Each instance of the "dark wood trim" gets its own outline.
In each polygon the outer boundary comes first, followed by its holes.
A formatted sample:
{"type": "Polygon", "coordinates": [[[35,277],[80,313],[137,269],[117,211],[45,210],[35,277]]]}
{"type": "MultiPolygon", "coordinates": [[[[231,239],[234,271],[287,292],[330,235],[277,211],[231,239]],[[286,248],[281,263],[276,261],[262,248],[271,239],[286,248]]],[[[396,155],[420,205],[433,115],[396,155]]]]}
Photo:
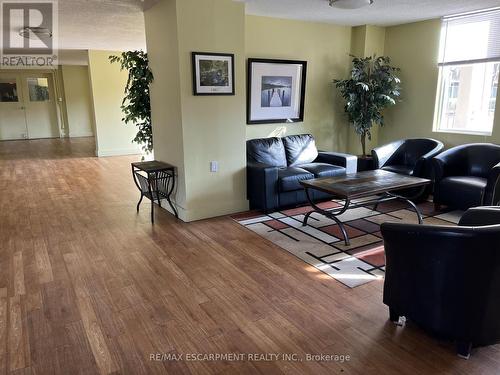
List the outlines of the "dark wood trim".
{"type": "Polygon", "coordinates": [[[259,58],[249,58],[247,62],[247,124],[250,125],[264,124],[283,123],[295,123],[304,121],[305,96],[306,90],[307,65],[307,61],[295,60],[269,59],[259,58]],[[252,63],[286,64],[295,65],[302,65],[302,72],[299,113],[299,117],[291,119],[280,119],[258,120],[251,120],[251,93],[252,71],[252,63]]]}
{"type": "Polygon", "coordinates": [[[192,74],[192,78],[193,96],[235,96],[235,54],[222,53],[198,52],[191,52],[192,74]],[[232,85],[230,93],[197,93],[196,76],[196,56],[199,55],[214,56],[231,57],[231,66],[232,82],[231,80],[232,85]]]}

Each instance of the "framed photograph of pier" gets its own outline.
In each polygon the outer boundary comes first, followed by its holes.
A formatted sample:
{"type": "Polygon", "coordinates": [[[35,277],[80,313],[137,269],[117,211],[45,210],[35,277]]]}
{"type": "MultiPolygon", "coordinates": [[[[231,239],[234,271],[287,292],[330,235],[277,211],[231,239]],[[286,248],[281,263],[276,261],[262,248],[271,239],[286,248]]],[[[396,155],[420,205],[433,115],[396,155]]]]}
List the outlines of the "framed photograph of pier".
{"type": "Polygon", "coordinates": [[[259,59],[248,58],[247,75],[247,124],[286,123],[302,122],[304,118],[304,110],[306,79],[307,61],[259,59]]]}
{"type": "Polygon", "coordinates": [[[235,95],[234,80],[234,54],[210,53],[192,52],[193,91],[193,95],[235,95]]]}

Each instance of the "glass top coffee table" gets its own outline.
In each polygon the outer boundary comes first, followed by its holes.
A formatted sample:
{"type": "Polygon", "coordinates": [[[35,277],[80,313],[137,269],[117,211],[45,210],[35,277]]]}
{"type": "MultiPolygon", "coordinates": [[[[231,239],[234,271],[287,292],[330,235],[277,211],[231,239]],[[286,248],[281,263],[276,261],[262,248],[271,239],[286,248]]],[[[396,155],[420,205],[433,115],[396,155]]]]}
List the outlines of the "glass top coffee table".
{"type": "Polygon", "coordinates": [[[349,209],[373,205],[375,211],[379,203],[395,200],[400,200],[409,204],[418,216],[419,224],[423,223],[422,215],[417,206],[411,201],[421,196],[431,181],[427,179],[404,175],[382,170],[375,170],[335,177],[329,177],[300,181],[305,190],[307,198],[314,210],[306,214],[302,226],[306,226],[310,215],[315,212],[319,213],[335,221],[339,226],[344,237],[345,243],[348,247],[350,244],[348,235],[342,222],[337,216],[341,215],[349,209]],[[321,191],[331,195],[334,198],[345,201],[343,207],[328,211],[324,210],[317,206],[311,198],[310,189],[321,191]],[[407,197],[397,194],[398,190],[417,188],[417,193],[411,197],[407,197]],[[366,198],[377,195],[376,198],[356,203],[352,203],[353,199],[366,198]]]}

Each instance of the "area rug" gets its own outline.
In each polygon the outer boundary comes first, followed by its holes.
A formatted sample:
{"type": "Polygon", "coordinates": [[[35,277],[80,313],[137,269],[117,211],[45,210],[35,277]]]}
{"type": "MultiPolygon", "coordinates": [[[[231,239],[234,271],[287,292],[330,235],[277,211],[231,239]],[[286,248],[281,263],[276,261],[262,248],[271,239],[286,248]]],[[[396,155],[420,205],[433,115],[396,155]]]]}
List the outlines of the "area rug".
{"type": "MultiPolygon", "coordinates": [[[[303,228],[302,223],[305,214],[312,210],[311,206],[307,206],[266,214],[254,211],[232,216],[235,221],[270,241],[314,267],[347,286],[353,288],[375,280],[383,278],[385,271],[385,258],[382,237],[380,231],[380,224],[384,222],[395,222],[414,223],[418,222],[416,214],[404,202],[392,201],[380,204],[376,211],[368,207],[352,208],[338,218],[344,223],[350,238],[351,246],[345,246],[339,227],[334,221],[316,213],[311,214],[308,225],[303,228]]],[[[433,203],[426,201],[418,205],[424,217],[424,223],[434,225],[456,225],[463,213],[462,211],[452,211],[445,208],[436,213],[433,203]]],[[[318,204],[322,209],[331,210],[340,206],[339,201],[332,200],[318,204]]]]}

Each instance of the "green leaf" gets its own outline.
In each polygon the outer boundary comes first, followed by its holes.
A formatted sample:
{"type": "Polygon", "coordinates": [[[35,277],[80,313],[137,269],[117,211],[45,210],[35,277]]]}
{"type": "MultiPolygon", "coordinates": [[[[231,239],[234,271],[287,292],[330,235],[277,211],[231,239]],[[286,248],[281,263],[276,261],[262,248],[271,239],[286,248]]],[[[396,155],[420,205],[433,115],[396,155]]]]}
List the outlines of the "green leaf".
{"type": "Polygon", "coordinates": [[[121,107],[124,116],[121,120],[126,124],[133,124],[139,129],[133,141],[141,145],[142,149],[147,153],[153,152],[153,144],[149,85],[153,82],[154,78],[149,66],[148,58],[146,53],[142,51],[129,51],[123,53],[118,56],[109,56],[110,63],[120,63],[120,69],[128,71],[128,77],[124,92],[125,95],[121,107]]]}
{"type": "Polygon", "coordinates": [[[342,80],[336,79],[334,81],[336,87],[345,101],[345,109],[349,122],[354,128],[357,134],[371,138],[371,128],[375,123],[383,127],[384,123],[383,109],[396,104],[399,100],[401,93],[400,80],[397,74],[401,69],[390,65],[391,59],[386,56],[373,56],[361,58],[352,55],[352,67],[350,78],[342,80]]]}

